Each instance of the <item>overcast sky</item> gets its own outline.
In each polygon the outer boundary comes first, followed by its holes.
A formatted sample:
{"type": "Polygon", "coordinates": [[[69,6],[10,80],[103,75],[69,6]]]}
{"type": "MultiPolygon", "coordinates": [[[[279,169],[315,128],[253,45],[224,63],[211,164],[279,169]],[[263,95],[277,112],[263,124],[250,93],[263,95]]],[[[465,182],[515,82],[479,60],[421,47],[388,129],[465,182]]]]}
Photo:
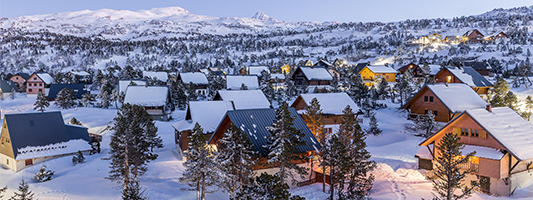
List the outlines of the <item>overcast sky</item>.
{"type": "Polygon", "coordinates": [[[533,0],[448,0],[444,1],[424,0],[0,0],[0,17],[12,17],[28,15],[49,14],[69,11],[90,10],[96,10],[106,8],[118,10],[147,10],[160,7],[181,7],[187,9],[191,14],[205,15],[217,17],[252,17],[258,10],[278,20],[291,21],[330,21],[347,22],[352,21],[356,22],[381,21],[386,22],[410,19],[433,18],[448,18],[480,14],[495,8],[508,8],[533,5],[533,0]]]}

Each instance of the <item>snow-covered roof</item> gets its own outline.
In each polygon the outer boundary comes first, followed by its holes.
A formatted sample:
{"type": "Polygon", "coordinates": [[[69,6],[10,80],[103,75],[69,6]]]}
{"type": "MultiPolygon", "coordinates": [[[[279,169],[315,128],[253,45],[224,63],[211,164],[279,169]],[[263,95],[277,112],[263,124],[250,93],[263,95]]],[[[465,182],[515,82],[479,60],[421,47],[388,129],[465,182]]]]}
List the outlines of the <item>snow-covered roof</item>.
{"type": "Polygon", "coordinates": [[[196,85],[208,85],[209,83],[207,79],[205,74],[200,72],[193,72],[191,73],[180,73],[179,76],[181,79],[183,83],[189,83],[191,82],[196,85]]]}
{"type": "Polygon", "coordinates": [[[358,112],[359,108],[349,96],[345,93],[316,93],[312,94],[301,94],[300,96],[304,101],[309,106],[313,98],[317,98],[322,110],[323,114],[342,115],[345,108],[349,105],[354,112],[358,112]]]}
{"type": "Polygon", "coordinates": [[[485,108],[487,104],[475,91],[466,84],[458,83],[450,83],[446,84],[442,83],[435,84],[429,84],[425,86],[435,94],[435,95],[452,113],[456,113],[471,109],[476,109],[485,108]]]}
{"type": "Polygon", "coordinates": [[[368,69],[374,73],[397,73],[397,71],[391,67],[389,67],[382,65],[370,65],[365,67],[369,68],[368,69]]]}
{"type": "Polygon", "coordinates": [[[315,68],[307,67],[301,67],[303,66],[299,67],[307,78],[309,80],[329,80],[329,81],[333,80],[333,78],[329,72],[324,68],[320,67],[313,67],[315,68]]]}
{"type": "Polygon", "coordinates": [[[71,71],[69,72],[75,75],[82,76],[89,76],[90,74],[88,72],[84,71],[71,71]]]}
{"type": "Polygon", "coordinates": [[[231,101],[235,107],[235,110],[247,109],[270,108],[270,104],[268,100],[264,94],[261,90],[222,90],[217,92],[215,99],[218,99],[218,97],[224,101],[231,101]]]}
{"type": "Polygon", "coordinates": [[[262,76],[262,72],[265,71],[269,73],[270,73],[269,67],[267,66],[249,66],[248,69],[249,75],[253,75],[262,76]]]}
{"type": "Polygon", "coordinates": [[[166,72],[155,72],[147,71],[143,71],[143,77],[157,78],[157,79],[161,81],[166,82],[168,81],[168,73],[166,72]]]}
{"type": "Polygon", "coordinates": [[[223,118],[228,110],[233,110],[231,102],[223,101],[190,101],[187,110],[187,115],[185,119],[177,122],[172,125],[175,129],[179,131],[187,130],[191,130],[195,127],[195,123],[199,123],[205,133],[214,132],[217,127],[219,123],[223,118]]]}
{"type": "Polygon", "coordinates": [[[431,75],[435,75],[441,70],[441,66],[439,65],[428,65],[430,69],[430,70],[429,74],[431,75]]]}
{"type": "Polygon", "coordinates": [[[458,79],[462,82],[472,87],[488,87],[493,85],[485,78],[474,69],[475,68],[469,67],[461,67],[461,68],[450,66],[448,66],[444,67],[458,79]]]}
{"type": "Polygon", "coordinates": [[[256,76],[228,76],[226,77],[227,85],[227,89],[232,90],[238,90],[241,88],[242,84],[245,84],[248,88],[250,90],[258,89],[259,87],[258,77],[256,76]]]}
{"type": "Polygon", "coordinates": [[[283,74],[271,74],[271,79],[275,80],[277,78],[280,80],[284,80],[285,79],[285,75],[283,74]]]}
{"type": "Polygon", "coordinates": [[[168,95],[169,94],[168,87],[158,86],[129,86],[127,90],[125,95],[124,102],[125,103],[135,104],[141,106],[165,106],[167,101],[168,95]]]}
{"type": "Polygon", "coordinates": [[[88,141],[81,139],[68,140],[70,141],[56,143],[42,146],[28,146],[21,148],[17,149],[17,155],[15,160],[22,160],[36,158],[49,157],[54,156],[74,153],[80,151],[91,150],[92,148],[88,141]]]}
{"type": "Polygon", "coordinates": [[[120,80],[119,83],[119,92],[123,92],[126,93],[126,91],[131,82],[132,82],[139,86],[145,86],[147,84],[145,80],[120,80]]]}
{"type": "Polygon", "coordinates": [[[430,145],[426,146],[421,146],[415,155],[415,157],[420,157],[418,158],[433,160],[433,156],[429,150],[428,147],[429,146],[430,149],[433,149],[433,145],[431,143],[430,145]]]}
{"type": "Polygon", "coordinates": [[[52,78],[52,76],[50,74],[46,73],[36,73],[37,76],[47,85],[48,85],[54,82],[54,78],[52,78]]]}
{"type": "Polygon", "coordinates": [[[507,107],[496,107],[492,109],[492,113],[484,109],[467,110],[466,113],[474,120],[513,155],[519,159],[522,160],[533,158],[533,125],[525,120],[513,110],[507,107]]]}
{"type": "Polygon", "coordinates": [[[504,155],[499,149],[495,149],[493,148],[480,146],[472,145],[465,145],[464,149],[462,150],[462,154],[466,155],[467,154],[475,151],[476,152],[475,156],[484,158],[496,160],[500,160],[504,155]]]}

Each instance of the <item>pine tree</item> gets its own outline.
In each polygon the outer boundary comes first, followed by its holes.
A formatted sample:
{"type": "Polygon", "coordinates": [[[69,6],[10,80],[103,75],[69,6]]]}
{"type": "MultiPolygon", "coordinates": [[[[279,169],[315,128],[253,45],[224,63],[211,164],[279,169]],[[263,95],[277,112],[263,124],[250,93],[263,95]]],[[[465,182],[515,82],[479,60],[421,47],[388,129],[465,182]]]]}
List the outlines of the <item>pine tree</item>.
{"type": "Polygon", "coordinates": [[[243,82],[240,88],[240,90],[248,90],[248,88],[243,82]]]}
{"type": "Polygon", "coordinates": [[[263,78],[261,82],[260,88],[262,92],[263,92],[270,103],[271,104],[275,97],[275,92],[272,85],[270,73],[263,73],[263,78]]]}
{"type": "Polygon", "coordinates": [[[94,98],[90,95],[92,94],[86,93],[82,95],[82,97],[81,102],[84,107],[88,107],[88,106],[93,104],[94,98]]]}
{"type": "Polygon", "coordinates": [[[382,131],[378,126],[378,121],[375,116],[375,112],[371,112],[373,113],[370,116],[369,129],[368,129],[365,131],[369,134],[378,135],[382,133],[382,131]]]}
{"type": "Polygon", "coordinates": [[[127,200],[144,200],[148,198],[144,195],[144,191],[140,186],[138,182],[130,182],[126,190],[122,193],[122,199],[127,200]]]}
{"type": "Polygon", "coordinates": [[[34,195],[34,194],[29,188],[28,182],[25,182],[23,178],[20,184],[19,183],[18,191],[16,191],[14,192],[14,196],[11,197],[11,200],[32,200],[34,195]]]}
{"type": "Polygon", "coordinates": [[[72,118],[71,119],[69,123],[72,124],[77,125],[81,125],[83,124],[79,121],[74,117],[72,118]]]}
{"type": "Polygon", "coordinates": [[[63,88],[57,95],[55,100],[55,104],[63,109],[67,109],[73,106],[74,106],[74,102],[75,98],[74,95],[74,91],[68,88],[63,88]]]}
{"type": "Polygon", "coordinates": [[[431,181],[433,181],[434,199],[451,200],[455,200],[469,197],[473,193],[475,188],[479,187],[479,183],[475,181],[471,181],[470,186],[461,183],[465,180],[465,176],[471,172],[470,170],[461,170],[460,166],[468,163],[470,158],[474,156],[476,151],[466,154],[463,158],[461,150],[464,148],[464,144],[459,142],[460,141],[460,137],[453,133],[446,133],[445,135],[436,147],[437,162],[436,169],[433,170],[436,178],[431,181]],[[456,193],[457,189],[461,189],[461,193],[456,193]]]}
{"type": "Polygon", "coordinates": [[[516,95],[511,91],[509,91],[504,97],[503,99],[504,105],[514,110],[517,110],[516,104],[518,103],[518,100],[516,95]]]}
{"type": "MultiPolygon", "coordinates": [[[[313,134],[318,140],[321,145],[325,144],[327,140],[328,135],[325,133],[323,121],[322,110],[318,101],[316,98],[313,98],[310,103],[307,107],[305,112],[303,118],[305,122],[313,134]]],[[[314,165],[313,159],[311,159],[311,170],[313,170],[313,163],[314,165]]],[[[325,183],[323,183],[323,187],[325,191],[325,183]]],[[[323,168],[325,167],[324,165],[323,168]]]]}
{"type": "Polygon", "coordinates": [[[248,139],[246,134],[242,132],[232,123],[229,126],[220,142],[216,163],[218,163],[218,167],[222,175],[219,181],[219,187],[228,192],[230,199],[235,199],[235,192],[240,190],[241,187],[252,177],[253,173],[252,167],[256,164],[255,160],[257,155],[252,149],[252,144],[248,139]]]}
{"type": "Polygon", "coordinates": [[[196,91],[196,87],[191,81],[189,84],[185,84],[186,91],[187,95],[187,100],[190,101],[197,101],[198,99],[198,95],[196,91]]]}
{"type": "Polygon", "coordinates": [[[131,184],[135,184],[139,182],[140,178],[147,170],[147,164],[151,161],[156,159],[158,155],[150,151],[150,147],[154,145],[150,138],[157,137],[157,129],[151,117],[144,108],[137,105],[131,105],[127,102],[118,110],[117,115],[114,119],[114,123],[112,129],[114,131],[111,136],[110,149],[111,170],[109,175],[106,179],[123,184],[123,194],[131,192],[132,188],[128,188],[131,184]]]}
{"type": "Polygon", "coordinates": [[[492,93],[492,97],[490,101],[491,105],[495,107],[497,107],[506,106],[504,100],[505,95],[509,92],[510,88],[509,84],[502,78],[500,78],[495,82],[494,87],[491,93],[492,93]]]}
{"type": "Polygon", "coordinates": [[[218,164],[215,159],[216,157],[213,151],[208,147],[204,132],[200,125],[196,123],[189,137],[189,146],[187,150],[184,155],[187,161],[182,165],[187,169],[180,178],[179,177],[180,181],[186,182],[189,186],[194,188],[197,192],[197,200],[205,200],[206,187],[209,186],[214,185],[218,179],[216,167],[218,164]]]}
{"type": "Polygon", "coordinates": [[[10,92],[12,92],[10,94],[10,98],[12,99],[16,99],[15,98],[16,91],[14,87],[13,87],[10,92]]]}
{"type": "Polygon", "coordinates": [[[111,97],[110,97],[108,92],[107,91],[103,91],[105,92],[99,94],[98,96],[100,99],[100,103],[102,108],[106,108],[106,109],[110,107],[111,105],[111,97]]]}
{"type": "Polygon", "coordinates": [[[118,108],[118,101],[120,100],[120,96],[116,89],[113,89],[111,94],[110,99],[112,102],[113,100],[115,104],[115,108],[118,108]]]}
{"type": "Polygon", "coordinates": [[[54,171],[50,170],[47,170],[45,165],[43,165],[40,170],[36,173],[32,179],[41,182],[45,182],[51,180],[53,175],[54,175],[54,171]]]}
{"type": "Polygon", "coordinates": [[[267,127],[271,134],[269,138],[270,143],[266,146],[269,151],[268,158],[268,162],[279,165],[280,170],[276,173],[281,179],[282,183],[286,183],[286,179],[290,178],[295,181],[293,170],[302,177],[307,174],[304,167],[300,167],[291,161],[296,160],[302,160],[306,158],[302,153],[298,151],[297,147],[306,144],[302,139],[304,135],[302,132],[294,127],[294,123],[295,117],[292,116],[287,103],[284,101],[276,111],[276,118],[271,127],[267,127]]]}
{"type": "Polygon", "coordinates": [[[259,176],[255,177],[255,180],[251,178],[248,185],[244,185],[242,189],[237,194],[237,199],[248,200],[302,200],[305,198],[298,196],[291,196],[288,190],[289,188],[288,183],[283,183],[281,178],[277,175],[271,175],[265,172],[264,172],[259,176]]]}
{"type": "Polygon", "coordinates": [[[34,104],[34,110],[38,110],[39,111],[44,112],[47,107],[49,107],[50,103],[49,102],[41,91],[40,90],[37,96],[36,102],[34,104]]]}
{"type": "Polygon", "coordinates": [[[370,152],[366,150],[366,138],[364,133],[358,123],[355,123],[354,131],[351,142],[348,148],[347,153],[350,163],[346,166],[349,166],[348,175],[348,182],[347,193],[346,195],[348,199],[366,199],[373,185],[374,177],[373,175],[368,173],[375,168],[375,162],[369,160],[371,157],[370,152]]]}
{"type": "Polygon", "coordinates": [[[415,121],[417,130],[425,130],[425,134],[421,136],[428,138],[431,135],[432,131],[438,124],[435,120],[435,116],[432,111],[427,111],[425,115],[417,117],[415,121]]]}
{"type": "Polygon", "coordinates": [[[3,193],[7,190],[7,186],[6,186],[2,188],[0,188],[0,199],[4,198],[3,197],[3,193]]]}
{"type": "Polygon", "coordinates": [[[389,85],[385,78],[382,78],[379,85],[378,86],[377,94],[379,98],[379,99],[384,100],[382,99],[386,99],[390,96],[389,93],[389,89],[390,91],[389,85]]]}
{"type": "Polygon", "coordinates": [[[533,104],[533,99],[529,94],[526,98],[525,105],[526,103],[527,115],[526,115],[529,122],[530,120],[530,118],[532,114],[533,104]]]}
{"type": "Polygon", "coordinates": [[[173,102],[175,106],[181,109],[184,109],[187,105],[187,96],[183,88],[186,87],[181,83],[179,83],[175,81],[172,81],[170,85],[170,89],[172,98],[174,100],[173,102]]]}
{"type": "Polygon", "coordinates": [[[82,152],[81,151],[77,151],[79,152],[74,156],[73,155],[72,161],[74,165],[78,165],[76,164],[81,163],[85,162],[85,157],[84,157],[82,152]]]}
{"type": "MultiPolygon", "coordinates": [[[[323,154],[325,162],[329,165],[330,185],[329,190],[330,188],[330,197],[329,199],[333,200],[334,198],[335,188],[340,188],[338,193],[341,197],[344,194],[340,191],[344,189],[345,175],[348,171],[347,164],[349,159],[347,153],[347,147],[336,134],[332,134],[330,139],[326,146],[322,147],[325,149],[326,154],[323,154]]],[[[326,171],[323,171],[325,176],[326,171]]]]}

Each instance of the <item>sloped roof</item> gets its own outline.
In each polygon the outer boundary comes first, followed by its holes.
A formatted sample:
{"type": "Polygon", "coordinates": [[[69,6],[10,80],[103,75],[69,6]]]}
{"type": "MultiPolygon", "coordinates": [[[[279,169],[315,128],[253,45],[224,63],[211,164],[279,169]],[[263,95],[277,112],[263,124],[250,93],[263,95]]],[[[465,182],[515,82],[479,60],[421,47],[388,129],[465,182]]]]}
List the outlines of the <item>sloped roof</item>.
{"type": "MultiPolygon", "coordinates": [[[[350,107],[355,113],[358,112],[359,108],[349,96],[345,93],[316,93],[312,94],[301,94],[299,97],[309,106],[313,98],[317,98],[322,110],[323,114],[342,115],[345,108],[349,105],[350,107]]],[[[293,103],[295,103],[299,100],[297,100],[293,103]]]]}
{"type": "Polygon", "coordinates": [[[320,60],[313,65],[316,66],[321,66],[328,67],[332,65],[330,62],[326,61],[321,59],[322,60],[320,60]]]}
{"type": "Polygon", "coordinates": [[[251,75],[258,75],[256,76],[260,77],[262,76],[262,72],[265,71],[269,73],[270,73],[270,70],[268,66],[249,66],[248,69],[248,74],[251,75]]]}
{"type": "Polygon", "coordinates": [[[370,65],[370,63],[368,62],[364,62],[366,63],[359,63],[355,66],[353,71],[355,72],[353,73],[357,73],[360,72],[363,68],[370,65]]]}
{"type": "Polygon", "coordinates": [[[365,66],[374,73],[397,73],[397,71],[391,67],[389,67],[382,65],[368,65],[370,66],[365,66]]]}
{"type": "Polygon", "coordinates": [[[438,83],[434,84],[428,84],[422,89],[410,100],[404,105],[404,109],[416,100],[424,90],[426,88],[430,90],[444,105],[450,112],[455,113],[459,113],[469,109],[476,109],[485,108],[487,104],[475,91],[466,84],[458,83],[450,83],[446,84],[442,83],[438,83]]]}
{"type": "Polygon", "coordinates": [[[17,92],[19,91],[14,82],[10,80],[0,80],[0,92],[9,93],[10,93],[12,89],[15,89],[16,93],[17,92]]]}
{"type": "Polygon", "coordinates": [[[166,72],[155,72],[147,71],[143,71],[143,77],[157,78],[157,79],[161,81],[166,82],[168,81],[168,73],[166,72]]]}
{"type": "Polygon", "coordinates": [[[460,68],[452,66],[446,66],[445,69],[447,70],[463,83],[464,83],[472,87],[488,87],[492,86],[492,83],[491,83],[474,69],[475,68],[469,67],[462,67],[460,68]]]}
{"type": "Polygon", "coordinates": [[[464,66],[468,66],[473,68],[477,70],[490,70],[491,68],[491,66],[486,62],[464,62],[463,64],[464,66]]]}
{"type": "Polygon", "coordinates": [[[223,101],[190,101],[186,113],[186,118],[183,120],[177,122],[172,125],[175,129],[179,131],[188,130],[193,130],[195,123],[199,123],[200,125],[206,133],[214,132],[216,129],[219,123],[223,118],[228,110],[233,110],[231,102],[223,101]]]}
{"type": "Polygon", "coordinates": [[[277,78],[280,80],[285,80],[285,78],[286,78],[284,74],[271,74],[271,79],[275,80],[277,78]]]}
{"type": "MultiPolygon", "coordinates": [[[[34,113],[10,114],[6,114],[4,119],[9,132],[15,158],[21,159],[18,155],[22,153],[18,150],[31,147],[38,147],[61,143],[67,143],[71,140],[83,139],[90,148],[90,140],[88,135],[87,128],[83,128],[65,125],[61,113],[57,111],[56,112],[34,113]]],[[[80,150],[87,150],[85,149],[78,149],[72,152],[80,150]]]]}
{"type": "Polygon", "coordinates": [[[84,88],[84,84],[51,84],[48,96],[49,99],[54,99],[58,96],[57,95],[62,89],[67,88],[73,90],[75,94],[75,98],[81,99],[83,94],[87,93],[86,89],[85,91],[84,88]]]}
{"type": "Polygon", "coordinates": [[[234,107],[236,110],[247,109],[270,108],[270,103],[264,94],[261,90],[219,90],[215,96],[215,99],[221,99],[225,101],[233,102],[234,107]]]}
{"type": "Polygon", "coordinates": [[[234,90],[239,90],[241,87],[243,83],[247,86],[249,90],[254,90],[259,88],[259,86],[258,77],[253,75],[251,76],[227,76],[226,79],[227,84],[227,89],[234,90]]]}
{"type": "Polygon", "coordinates": [[[190,73],[181,73],[178,75],[178,79],[181,79],[183,83],[189,83],[191,82],[196,85],[208,85],[209,83],[209,82],[205,74],[201,72],[194,72],[190,73]]]}
{"type": "Polygon", "coordinates": [[[320,67],[313,67],[315,68],[308,67],[304,67],[300,66],[301,71],[302,71],[309,81],[314,80],[325,80],[329,81],[333,80],[333,78],[329,72],[324,68],[320,67]]]}
{"type": "Polygon", "coordinates": [[[88,72],[84,71],[70,71],[70,73],[71,73],[78,76],[89,76],[90,74],[88,72]]]}
{"type": "MultiPolygon", "coordinates": [[[[435,75],[441,70],[441,66],[439,65],[427,65],[430,67],[430,71],[429,74],[431,75],[435,75]]],[[[423,66],[420,67],[423,68],[423,66]]]]}
{"type": "Polygon", "coordinates": [[[123,92],[126,93],[126,91],[130,83],[132,82],[139,86],[144,86],[148,83],[147,82],[146,80],[120,80],[119,83],[119,92],[123,92]]]}
{"type": "Polygon", "coordinates": [[[30,74],[21,72],[19,73],[18,73],[12,76],[18,76],[16,75],[20,76],[25,80],[29,79],[30,78],[30,74]]]}
{"type": "Polygon", "coordinates": [[[169,92],[168,87],[160,86],[129,86],[125,95],[124,102],[125,103],[135,104],[141,106],[165,106],[168,98],[169,92]]]}
{"type": "MultiPolygon", "coordinates": [[[[244,133],[248,136],[253,145],[253,150],[257,151],[263,156],[267,157],[267,151],[263,148],[269,141],[270,133],[266,127],[270,127],[276,119],[276,109],[252,109],[250,110],[232,110],[227,112],[226,116],[244,133]]],[[[296,117],[294,121],[294,127],[304,133],[303,139],[306,144],[297,148],[301,152],[311,151],[320,149],[320,145],[303,120],[293,107],[289,108],[292,117],[296,117]]]]}
{"type": "Polygon", "coordinates": [[[34,73],[47,85],[48,85],[54,82],[54,78],[52,78],[52,76],[50,74],[46,73],[34,73]]]}

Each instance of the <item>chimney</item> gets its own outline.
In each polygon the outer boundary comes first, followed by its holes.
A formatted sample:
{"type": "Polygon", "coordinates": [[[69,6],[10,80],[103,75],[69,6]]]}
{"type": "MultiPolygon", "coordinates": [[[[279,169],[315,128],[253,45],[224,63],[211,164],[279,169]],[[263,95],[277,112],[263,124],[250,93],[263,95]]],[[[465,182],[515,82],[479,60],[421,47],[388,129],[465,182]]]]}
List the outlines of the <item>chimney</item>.
{"type": "Polygon", "coordinates": [[[491,104],[487,104],[486,106],[486,110],[490,112],[492,112],[492,109],[491,104]]]}

